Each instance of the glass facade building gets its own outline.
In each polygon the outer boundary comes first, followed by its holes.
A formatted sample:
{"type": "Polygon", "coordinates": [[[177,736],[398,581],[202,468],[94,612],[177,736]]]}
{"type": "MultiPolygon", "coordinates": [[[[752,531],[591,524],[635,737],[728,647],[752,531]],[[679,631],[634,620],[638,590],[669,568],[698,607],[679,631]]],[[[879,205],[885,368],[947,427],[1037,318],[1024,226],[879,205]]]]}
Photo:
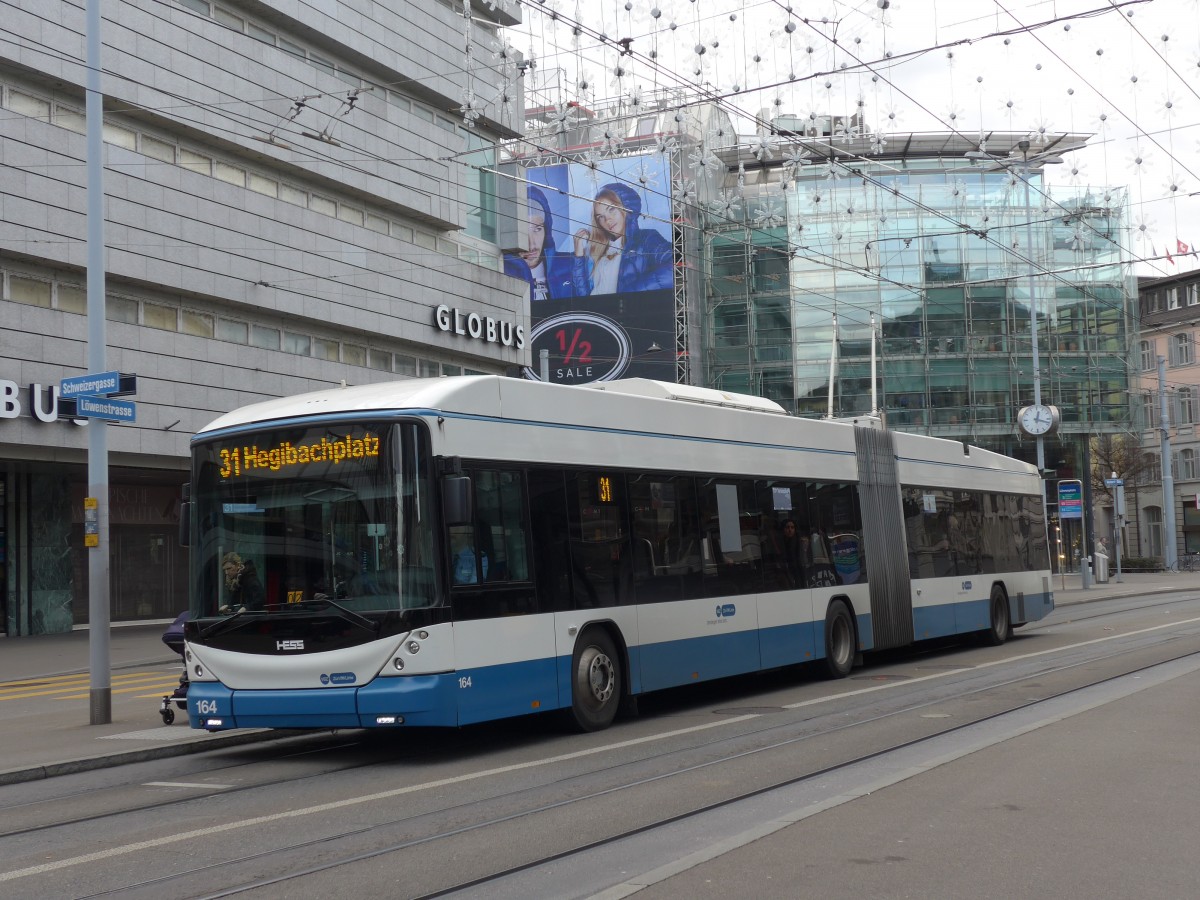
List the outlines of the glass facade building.
{"type": "MultiPolygon", "coordinates": [[[[1022,176],[1021,135],[989,135],[988,152],[1004,161],[967,158],[979,145],[957,134],[896,136],[874,154],[835,138],[782,140],[770,153],[728,155],[726,178],[702,204],[703,270],[706,277],[705,382],[712,387],[767,396],[799,415],[824,416],[828,411],[831,359],[836,335],[838,361],[833,386],[833,416],[852,416],[871,412],[871,320],[877,335],[877,405],[890,427],[961,439],[1026,457],[1016,426],[1016,411],[1033,401],[1031,308],[1036,310],[1042,399],[1062,409],[1063,460],[1071,468],[1078,435],[1129,429],[1130,340],[1136,333],[1136,296],[1129,259],[1126,196],[1122,189],[1048,186],[1037,166],[1030,166],[1028,193],[1022,176]]],[[[1042,157],[1054,150],[1053,142],[1027,151],[1042,157]]],[[[1083,136],[1062,135],[1056,143],[1079,145],[1083,136]]]]}

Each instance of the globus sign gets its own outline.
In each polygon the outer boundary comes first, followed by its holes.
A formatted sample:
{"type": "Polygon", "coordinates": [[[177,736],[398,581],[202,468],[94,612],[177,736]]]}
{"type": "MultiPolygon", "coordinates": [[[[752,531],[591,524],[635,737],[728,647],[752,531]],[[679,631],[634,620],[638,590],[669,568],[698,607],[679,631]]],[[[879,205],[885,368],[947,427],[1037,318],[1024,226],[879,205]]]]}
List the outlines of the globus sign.
{"type": "MultiPolygon", "coordinates": [[[[27,415],[40,422],[49,423],[59,421],[59,384],[48,385],[33,383],[29,385],[23,398],[19,384],[10,380],[0,379],[0,420],[15,419],[27,415]]],[[[87,425],[86,419],[70,418],[77,425],[87,425]]]]}

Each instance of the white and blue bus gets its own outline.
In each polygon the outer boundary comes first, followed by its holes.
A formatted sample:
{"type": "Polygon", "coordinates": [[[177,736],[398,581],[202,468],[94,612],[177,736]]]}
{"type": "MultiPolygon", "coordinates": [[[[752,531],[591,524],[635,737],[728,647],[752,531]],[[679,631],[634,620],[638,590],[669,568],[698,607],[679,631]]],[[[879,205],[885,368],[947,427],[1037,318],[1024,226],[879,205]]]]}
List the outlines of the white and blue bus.
{"type": "Polygon", "coordinates": [[[832,677],[845,677],[865,652],[971,632],[996,645],[1053,608],[1041,481],[1035,467],[958,442],[886,431],[875,419],[849,423],[795,419],[770,400],[638,379],[573,387],[482,375],[342,388],[253,405],[223,416],[195,436],[187,520],[194,592],[186,632],[189,723],[204,729],[451,726],[560,709],[585,731],[606,727],[622,703],[647,691],[813,661],[832,677]]]}

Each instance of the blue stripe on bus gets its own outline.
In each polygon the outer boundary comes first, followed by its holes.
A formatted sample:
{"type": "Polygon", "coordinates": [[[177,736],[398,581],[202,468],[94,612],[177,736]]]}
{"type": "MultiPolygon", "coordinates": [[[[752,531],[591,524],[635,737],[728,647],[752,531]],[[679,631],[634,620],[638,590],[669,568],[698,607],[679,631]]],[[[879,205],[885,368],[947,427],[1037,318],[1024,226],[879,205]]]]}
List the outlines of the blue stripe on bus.
{"type": "MultiPolygon", "coordinates": [[[[202,728],[206,719],[222,718],[221,728],[248,727],[293,728],[376,727],[376,716],[400,716],[408,726],[456,726],[571,706],[571,655],[431,675],[378,677],[362,687],[284,690],[231,690],[216,682],[192,682],[187,695],[191,727],[202,728]]],[[[816,660],[824,657],[824,627],[820,621],[629,647],[634,692],[639,693],[816,660]]],[[[976,598],[964,602],[914,609],[915,640],[982,630],[989,626],[989,600],[976,598]]],[[[1054,608],[1052,593],[1025,594],[1024,605],[1027,618],[1054,608]]],[[[871,616],[856,616],[862,649],[870,649],[871,616]]],[[[1010,599],[1014,621],[1018,621],[1016,598],[1010,599]]]]}

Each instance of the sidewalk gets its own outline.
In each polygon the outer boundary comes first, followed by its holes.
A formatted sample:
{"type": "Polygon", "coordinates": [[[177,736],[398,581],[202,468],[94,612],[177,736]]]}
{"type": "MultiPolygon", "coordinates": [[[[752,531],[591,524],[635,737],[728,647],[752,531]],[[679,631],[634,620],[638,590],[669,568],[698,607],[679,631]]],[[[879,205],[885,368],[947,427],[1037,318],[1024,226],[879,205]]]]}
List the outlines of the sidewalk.
{"type": "MultiPolygon", "coordinates": [[[[161,641],[165,623],[112,626],[110,630],[112,721],[105,725],[89,725],[89,633],[85,628],[65,634],[20,638],[0,638],[0,758],[0,785],[34,780],[140,761],[184,755],[207,749],[292,736],[294,732],[251,730],[212,734],[188,728],[185,712],[177,710],[175,724],[164,726],[159,714],[159,700],[176,686],[183,661],[161,641]]],[[[1200,589],[1200,572],[1192,573],[1124,574],[1122,584],[1114,580],[1083,590],[1079,575],[1053,578],[1056,606],[1062,607],[1104,599],[1200,589]]]]}

